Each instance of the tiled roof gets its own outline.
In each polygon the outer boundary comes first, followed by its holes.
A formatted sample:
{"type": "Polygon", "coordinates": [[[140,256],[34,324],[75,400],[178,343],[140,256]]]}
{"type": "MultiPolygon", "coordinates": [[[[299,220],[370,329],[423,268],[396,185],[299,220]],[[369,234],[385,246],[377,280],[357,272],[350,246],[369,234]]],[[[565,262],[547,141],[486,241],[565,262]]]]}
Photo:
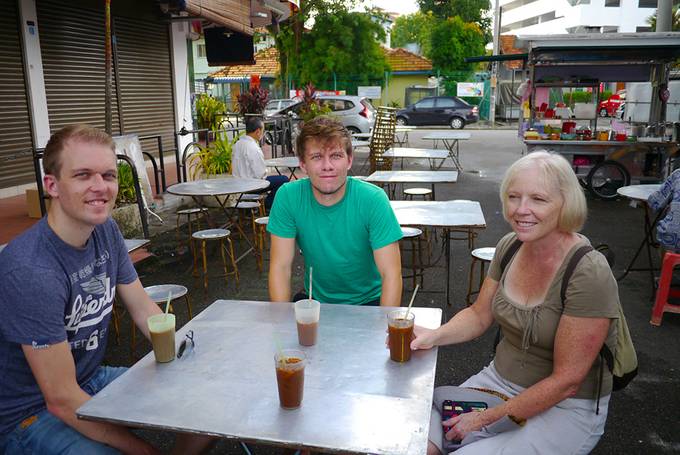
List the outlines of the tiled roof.
{"type": "MultiPolygon", "coordinates": [[[[513,46],[516,38],[516,35],[500,35],[500,48],[501,54],[518,54],[526,52],[513,46]]],[[[504,64],[507,69],[521,69],[524,63],[520,60],[513,60],[511,61],[505,61],[504,64]]]]}
{"type": "Polygon", "coordinates": [[[209,74],[209,77],[216,78],[240,78],[244,77],[249,78],[252,74],[257,74],[261,76],[265,76],[274,77],[280,70],[278,58],[278,53],[275,47],[271,47],[258,52],[255,56],[255,65],[243,65],[227,66],[215,72],[209,74]]]}
{"type": "Polygon", "coordinates": [[[410,71],[432,71],[432,64],[430,60],[401,48],[391,49],[383,48],[387,61],[393,72],[410,71]]]}
{"type": "MultiPolygon", "coordinates": [[[[208,75],[212,78],[248,78],[254,74],[265,76],[274,77],[279,73],[280,69],[278,58],[278,53],[275,46],[258,52],[255,56],[255,65],[244,65],[228,66],[208,75]]],[[[430,60],[424,57],[419,56],[402,48],[392,49],[383,48],[387,61],[393,72],[414,71],[432,71],[432,64],[430,60]]]]}

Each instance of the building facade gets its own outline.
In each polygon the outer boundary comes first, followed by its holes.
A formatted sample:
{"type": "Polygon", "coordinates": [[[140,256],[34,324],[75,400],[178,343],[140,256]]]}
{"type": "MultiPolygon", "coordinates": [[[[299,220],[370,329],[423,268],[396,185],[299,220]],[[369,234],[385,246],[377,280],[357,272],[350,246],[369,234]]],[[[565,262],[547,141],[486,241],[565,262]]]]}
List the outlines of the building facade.
{"type": "Polygon", "coordinates": [[[656,13],[657,0],[500,0],[501,14],[501,34],[524,35],[543,35],[573,33],[630,33],[651,31],[647,19],[656,13]]]}

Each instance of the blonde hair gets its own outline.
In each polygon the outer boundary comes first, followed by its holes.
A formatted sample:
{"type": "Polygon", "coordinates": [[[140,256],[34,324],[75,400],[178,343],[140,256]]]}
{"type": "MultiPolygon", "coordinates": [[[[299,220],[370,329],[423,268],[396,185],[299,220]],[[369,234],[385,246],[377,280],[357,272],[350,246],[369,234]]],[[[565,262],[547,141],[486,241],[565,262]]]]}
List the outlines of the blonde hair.
{"type": "Polygon", "coordinates": [[[81,141],[86,143],[102,145],[110,149],[115,155],[115,143],[109,134],[88,125],[80,124],[73,124],[64,127],[52,135],[45,148],[43,156],[43,167],[45,174],[50,174],[59,178],[62,163],[61,156],[69,141],[81,141]]]}
{"type": "Polygon", "coordinates": [[[563,200],[558,221],[558,229],[563,232],[578,232],[584,225],[587,215],[587,205],[582,188],[569,162],[560,155],[541,150],[529,154],[521,158],[511,165],[506,172],[500,188],[500,196],[503,207],[503,217],[509,222],[507,211],[508,190],[520,171],[533,167],[539,169],[541,183],[547,187],[551,186],[559,192],[563,200]]]}

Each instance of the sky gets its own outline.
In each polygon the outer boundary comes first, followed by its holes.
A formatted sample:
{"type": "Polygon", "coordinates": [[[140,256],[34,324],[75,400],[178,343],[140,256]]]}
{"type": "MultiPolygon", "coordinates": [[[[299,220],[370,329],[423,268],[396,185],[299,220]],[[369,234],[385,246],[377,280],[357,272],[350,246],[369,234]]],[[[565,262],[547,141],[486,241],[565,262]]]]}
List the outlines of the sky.
{"type": "Polygon", "coordinates": [[[418,6],[416,0],[365,0],[365,4],[367,5],[371,4],[375,6],[379,7],[389,12],[395,12],[403,14],[408,14],[418,11],[418,6]]]}

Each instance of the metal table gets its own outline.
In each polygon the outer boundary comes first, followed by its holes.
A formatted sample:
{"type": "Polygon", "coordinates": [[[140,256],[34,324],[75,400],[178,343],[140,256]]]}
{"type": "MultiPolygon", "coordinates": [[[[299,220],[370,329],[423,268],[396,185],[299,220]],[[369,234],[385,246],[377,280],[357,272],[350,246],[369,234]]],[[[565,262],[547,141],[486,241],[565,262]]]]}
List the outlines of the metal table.
{"type": "Polygon", "coordinates": [[[284,157],[276,158],[265,160],[265,165],[269,167],[274,167],[278,174],[282,175],[279,168],[287,168],[291,174],[291,179],[297,179],[297,176],[295,174],[295,170],[300,168],[299,160],[297,156],[288,156],[284,157]]]}
{"type": "Polygon", "coordinates": [[[432,198],[435,199],[435,183],[457,183],[458,171],[376,171],[364,179],[369,182],[384,184],[388,185],[388,190],[394,197],[395,189],[391,185],[395,185],[399,183],[409,183],[430,184],[432,191],[432,198]]]}
{"type": "Polygon", "coordinates": [[[403,226],[431,227],[444,229],[444,243],[443,247],[446,260],[446,286],[445,293],[447,305],[450,305],[450,274],[452,258],[450,248],[451,235],[454,230],[466,230],[469,234],[474,229],[486,229],[485,219],[479,202],[466,200],[452,200],[448,201],[390,201],[392,207],[399,223],[403,226]]]}
{"type": "Polygon", "coordinates": [[[351,143],[352,148],[369,147],[370,143],[369,141],[357,140],[352,140],[351,143]]]}
{"type": "Polygon", "coordinates": [[[127,249],[127,252],[130,253],[140,248],[141,248],[150,243],[150,239],[124,239],[124,242],[127,249]]]}
{"type": "Polygon", "coordinates": [[[463,140],[468,140],[471,138],[471,134],[467,132],[457,132],[451,131],[449,132],[436,132],[425,135],[422,139],[425,140],[430,140],[434,141],[433,147],[437,149],[438,142],[441,140],[443,144],[449,152],[449,156],[452,160],[456,169],[463,170],[459,156],[459,143],[463,140]]]}
{"type": "Polygon", "coordinates": [[[437,170],[441,167],[445,159],[449,156],[448,150],[419,148],[411,148],[393,147],[383,153],[383,157],[390,158],[397,158],[401,159],[401,167],[403,170],[403,162],[404,158],[421,159],[427,159],[431,170],[437,170]],[[437,165],[436,160],[441,160],[437,165]]]}
{"type": "Polygon", "coordinates": [[[410,126],[404,125],[400,126],[398,124],[395,128],[394,143],[400,146],[409,145],[409,132],[418,129],[414,126],[410,126]]]}
{"type": "Polygon", "coordinates": [[[352,138],[358,140],[366,140],[371,138],[372,134],[373,133],[364,133],[360,132],[358,133],[354,133],[352,134],[352,138]]]}
{"type": "MultiPolygon", "coordinates": [[[[196,346],[181,358],[166,364],[157,364],[151,352],[76,411],[80,418],[132,426],[212,435],[283,446],[350,453],[397,454],[423,454],[426,450],[438,348],[414,352],[410,361],[402,364],[391,361],[385,345],[386,315],[390,308],[322,304],[317,346],[307,348],[298,345],[296,326],[292,304],[263,302],[218,300],[178,331],[177,340],[181,340],[188,329],[194,330],[196,346]],[[275,339],[285,348],[303,349],[308,359],[302,406],[296,410],[283,410],[279,406],[273,356],[277,349],[275,339]]],[[[440,326],[442,314],[441,309],[413,308],[417,324],[433,328],[440,326]]]]}
{"type": "MultiPolygon", "coordinates": [[[[204,207],[201,197],[213,197],[217,202],[227,216],[228,220],[231,220],[233,215],[233,207],[228,207],[226,204],[227,199],[219,197],[234,194],[240,194],[237,203],[240,201],[242,194],[266,189],[270,185],[269,181],[262,179],[239,178],[230,176],[230,177],[192,181],[174,184],[167,188],[167,192],[173,194],[183,196],[190,196],[194,200],[198,207],[204,207]]],[[[236,259],[237,262],[241,261],[246,255],[252,251],[259,255],[258,251],[242,229],[239,223],[233,223],[229,222],[227,226],[236,228],[249,245],[249,249],[236,259]]],[[[209,210],[205,213],[209,217],[209,210]]]]}
{"type": "Polygon", "coordinates": [[[656,269],[653,264],[652,253],[652,248],[656,243],[654,237],[654,229],[665,210],[660,210],[656,217],[652,220],[650,216],[650,211],[647,202],[649,196],[660,188],[661,184],[644,184],[642,185],[631,185],[622,187],[617,189],[618,194],[629,199],[635,203],[641,202],[644,210],[644,236],[635,254],[628,265],[624,270],[623,274],[617,277],[617,281],[622,280],[632,271],[649,271],[651,280],[652,296],[655,290],[654,286],[655,282],[654,273],[656,269]],[[632,268],[643,249],[646,249],[648,263],[648,267],[644,268],[632,268]]]}

